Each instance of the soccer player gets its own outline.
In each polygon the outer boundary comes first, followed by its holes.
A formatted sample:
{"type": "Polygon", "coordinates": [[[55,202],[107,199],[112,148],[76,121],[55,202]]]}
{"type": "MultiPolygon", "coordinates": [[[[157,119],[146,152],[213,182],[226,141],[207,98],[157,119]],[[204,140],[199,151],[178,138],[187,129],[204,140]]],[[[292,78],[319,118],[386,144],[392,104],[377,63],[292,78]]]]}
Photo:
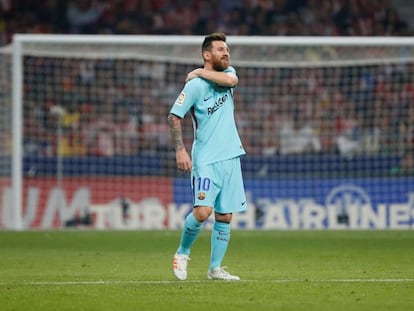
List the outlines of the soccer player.
{"type": "Polygon", "coordinates": [[[185,86],[173,105],[168,118],[171,135],[176,152],[176,162],[178,169],[187,172],[191,172],[191,181],[193,194],[194,206],[191,213],[186,217],[179,246],[174,256],[173,263],[173,271],[176,278],[184,281],[187,277],[187,266],[189,259],[190,249],[197,237],[204,223],[214,211],[215,220],[211,236],[211,249],[210,264],[207,274],[207,279],[234,280],[239,280],[240,278],[225,271],[221,265],[227,249],[230,238],[230,225],[233,213],[245,211],[247,207],[240,162],[240,157],[245,154],[238,132],[234,116],[234,90],[238,82],[235,69],[229,65],[230,57],[230,51],[226,43],[226,36],[222,33],[214,33],[205,37],[202,46],[202,55],[205,67],[196,69],[187,74],[185,86]],[[182,119],[189,110],[192,118],[194,130],[194,139],[190,157],[183,142],[182,135],[182,119]]]}

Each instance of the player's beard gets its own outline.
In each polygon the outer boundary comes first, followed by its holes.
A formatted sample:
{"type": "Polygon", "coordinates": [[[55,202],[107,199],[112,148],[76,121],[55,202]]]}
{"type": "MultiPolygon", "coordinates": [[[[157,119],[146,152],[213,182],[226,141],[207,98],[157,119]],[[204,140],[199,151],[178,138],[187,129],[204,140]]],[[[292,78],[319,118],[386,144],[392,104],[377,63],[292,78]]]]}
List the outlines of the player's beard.
{"type": "Polygon", "coordinates": [[[220,58],[213,58],[212,66],[214,70],[219,71],[223,71],[228,68],[229,64],[229,58],[225,58],[224,57],[220,58]]]}

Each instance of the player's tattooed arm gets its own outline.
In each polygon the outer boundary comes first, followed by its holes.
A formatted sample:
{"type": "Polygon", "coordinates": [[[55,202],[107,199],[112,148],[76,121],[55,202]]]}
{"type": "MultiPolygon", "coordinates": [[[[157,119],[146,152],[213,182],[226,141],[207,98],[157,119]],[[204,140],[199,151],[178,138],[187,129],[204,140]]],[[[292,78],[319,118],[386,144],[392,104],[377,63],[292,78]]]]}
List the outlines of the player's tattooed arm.
{"type": "Polygon", "coordinates": [[[173,114],[169,114],[168,119],[170,130],[171,136],[176,152],[176,162],[178,169],[186,172],[190,172],[192,168],[192,162],[183,142],[181,122],[181,119],[173,114]]]}
{"type": "Polygon", "coordinates": [[[176,151],[178,151],[181,149],[185,148],[185,146],[183,142],[182,132],[181,119],[173,114],[169,114],[168,117],[168,122],[170,130],[172,141],[176,151]]]}

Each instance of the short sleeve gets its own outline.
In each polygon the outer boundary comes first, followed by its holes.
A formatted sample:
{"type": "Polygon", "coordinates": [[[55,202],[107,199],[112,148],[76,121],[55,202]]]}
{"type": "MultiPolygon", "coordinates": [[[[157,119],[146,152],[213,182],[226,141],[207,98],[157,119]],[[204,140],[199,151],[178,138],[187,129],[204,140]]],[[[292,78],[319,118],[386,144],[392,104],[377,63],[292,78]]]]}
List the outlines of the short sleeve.
{"type": "Polygon", "coordinates": [[[192,79],[186,83],[184,87],[178,96],[173,105],[169,113],[179,116],[177,117],[183,118],[187,112],[191,109],[191,107],[195,104],[198,92],[199,87],[198,80],[200,79],[192,79]]]}

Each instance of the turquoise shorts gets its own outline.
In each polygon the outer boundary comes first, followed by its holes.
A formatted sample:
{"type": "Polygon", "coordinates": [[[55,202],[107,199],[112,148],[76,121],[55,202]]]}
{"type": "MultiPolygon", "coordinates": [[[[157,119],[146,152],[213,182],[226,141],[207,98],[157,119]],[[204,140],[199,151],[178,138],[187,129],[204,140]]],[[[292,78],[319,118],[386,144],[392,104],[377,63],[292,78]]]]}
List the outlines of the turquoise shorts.
{"type": "Polygon", "coordinates": [[[194,206],[208,206],[213,208],[218,213],[224,214],[231,213],[242,212],[247,210],[247,202],[244,187],[240,159],[241,158],[237,157],[231,159],[203,166],[192,170],[191,176],[194,202],[194,206]]]}

